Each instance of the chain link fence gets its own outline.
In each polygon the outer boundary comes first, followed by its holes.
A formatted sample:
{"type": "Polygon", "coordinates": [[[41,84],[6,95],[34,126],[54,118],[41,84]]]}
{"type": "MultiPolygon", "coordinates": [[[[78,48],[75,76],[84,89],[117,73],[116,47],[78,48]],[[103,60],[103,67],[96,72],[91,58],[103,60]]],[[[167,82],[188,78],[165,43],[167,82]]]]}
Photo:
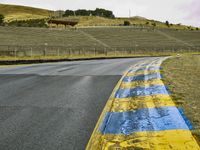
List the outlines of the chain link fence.
{"type": "Polygon", "coordinates": [[[135,46],[131,47],[76,47],[56,46],[35,45],[25,45],[21,46],[17,45],[0,45],[0,56],[19,57],[25,57],[46,56],[96,56],[114,56],[135,55],[143,55],[160,54],[162,55],[174,53],[181,53],[200,52],[200,47],[196,46],[188,47],[175,46],[159,47],[139,47],[135,46]]]}

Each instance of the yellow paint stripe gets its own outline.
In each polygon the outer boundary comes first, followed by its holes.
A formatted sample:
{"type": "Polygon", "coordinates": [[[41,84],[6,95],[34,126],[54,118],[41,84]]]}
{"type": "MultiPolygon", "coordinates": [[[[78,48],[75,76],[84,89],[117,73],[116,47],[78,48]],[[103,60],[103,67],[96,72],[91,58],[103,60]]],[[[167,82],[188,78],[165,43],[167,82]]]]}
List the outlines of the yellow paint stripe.
{"type": "Polygon", "coordinates": [[[200,149],[190,131],[186,130],[166,130],[168,131],[147,132],[138,132],[127,136],[125,135],[112,135],[108,134],[106,135],[96,134],[94,138],[93,138],[91,142],[92,144],[88,145],[87,149],[96,150],[123,150],[130,149],[134,150],[135,149],[156,150],[171,150],[169,149],[178,150],[200,150],[200,149]]]}
{"type": "Polygon", "coordinates": [[[111,112],[119,112],[130,111],[145,108],[155,108],[162,107],[175,106],[175,103],[172,101],[170,96],[168,95],[156,95],[154,96],[148,96],[140,97],[122,98],[118,98],[120,99],[115,98],[113,102],[112,109],[111,107],[111,112]]]}
{"type": "Polygon", "coordinates": [[[99,150],[122,149],[144,149],[149,150],[153,149],[158,150],[169,149],[184,150],[188,149],[189,150],[200,150],[198,145],[196,141],[189,130],[173,130],[154,132],[140,132],[129,135],[119,135],[121,134],[113,135],[107,134],[105,135],[101,134],[98,129],[104,118],[106,113],[111,111],[115,112],[121,112],[143,108],[151,108],[167,106],[176,106],[169,95],[158,95],[141,97],[123,98],[118,99],[114,97],[116,92],[119,88],[132,88],[136,86],[148,86],[152,84],[163,85],[162,81],[154,80],[137,82],[125,83],[121,80],[126,76],[128,72],[124,74],[124,75],[118,83],[114,90],[113,90],[112,94],[107,103],[98,121],[91,137],[85,150],[99,150]]]}
{"type": "Polygon", "coordinates": [[[0,68],[12,68],[24,66],[31,66],[33,64],[20,64],[18,65],[0,65],[0,68]]]}
{"type": "Polygon", "coordinates": [[[121,79],[120,79],[112,92],[112,93],[105,106],[100,116],[94,129],[89,141],[87,145],[86,150],[91,150],[90,146],[94,144],[93,143],[95,140],[98,141],[98,139],[95,139],[95,138],[97,134],[98,129],[103,121],[104,118],[107,112],[111,111],[112,106],[114,102],[115,93],[116,93],[120,86],[124,77],[125,77],[130,69],[128,69],[124,74],[121,79]]]}
{"type": "MultiPolygon", "coordinates": [[[[128,76],[134,76],[143,75],[144,73],[144,71],[140,71],[136,72],[131,72],[133,73],[130,72],[126,75],[128,76]]],[[[147,74],[151,74],[158,73],[161,71],[157,70],[151,70],[147,72],[149,73],[147,74]]]]}
{"type": "Polygon", "coordinates": [[[163,85],[163,82],[159,79],[153,79],[151,80],[145,81],[141,81],[127,82],[122,82],[120,86],[121,89],[130,88],[134,88],[138,86],[146,86],[159,85],[163,85]]]}

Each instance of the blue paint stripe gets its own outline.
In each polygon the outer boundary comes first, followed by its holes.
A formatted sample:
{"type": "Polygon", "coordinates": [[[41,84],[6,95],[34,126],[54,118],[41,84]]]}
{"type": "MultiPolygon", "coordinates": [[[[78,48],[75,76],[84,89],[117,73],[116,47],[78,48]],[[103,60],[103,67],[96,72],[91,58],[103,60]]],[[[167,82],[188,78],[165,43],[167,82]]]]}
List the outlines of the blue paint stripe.
{"type": "Polygon", "coordinates": [[[161,73],[152,73],[154,74],[150,74],[144,75],[145,74],[134,76],[128,76],[124,77],[122,81],[125,82],[129,82],[137,81],[141,80],[139,81],[144,80],[145,81],[153,79],[160,79],[163,77],[159,74],[161,73]]]}
{"type": "Polygon", "coordinates": [[[172,94],[168,92],[166,87],[163,85],[152,85],[154,86],[144,87],[138,87],[130,89],[120,89],[116,92],[115,97],[116,98],[127,98],[129,97],[144,96],[156,95],[160,94],[167,95],[172,94]]]}
{"type": "Polygon", "coordinates": [[[136,111],[122,112],[108,112],[99,130],[102,134],[123,134],[128,135],[135,132],[148,131],[156,131],[173,130],[180,129],[189,130],[188,126],[187,125],[176,107],[161,107],[159,108],[152,108],[140,109],[136,111]]]}
{"type": "Polygon", "coordinates": [[[183,108],[181,108],[179,107],[178,109],[185,122],[191,131],[192,130],[194,129],[192,124],[188,118],[186,116],[184,112],[183,108]]]}
{"type": "Polygon", "coordinates": [[[134,72],[138,72],[148,70],[146,71],[151,71],[155,70],[155,71],[163,69],[161,68],[163,67],[156,66],[152,66],[148,68],[144,67],[140,68],[135,70],[136,69],[130,69],[129,72],[134,73],[134,72]]]}

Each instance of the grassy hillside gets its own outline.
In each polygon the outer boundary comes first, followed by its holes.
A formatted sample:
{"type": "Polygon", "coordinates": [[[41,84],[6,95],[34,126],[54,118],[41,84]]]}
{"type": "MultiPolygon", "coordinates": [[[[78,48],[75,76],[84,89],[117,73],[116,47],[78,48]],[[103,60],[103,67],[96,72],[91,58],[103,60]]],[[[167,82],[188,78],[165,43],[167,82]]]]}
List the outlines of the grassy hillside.
{"type": "MultiPolygon", "coordinates": [[[[130,27],[96,27],[78,28],[77,30],[63,29],[56,29],[34,28],[25,28],[21,27],[16,28],[12,27],[0,27],[0,45],[19,45],[20,46],[26,45],[30,45],[37,48],[37,46],[44,46],[45,43],[48,43],[48,46],[63,46],[67,48],[72,48],[77,50],[82,49],[94,50],[94,48],[97,49],[104,50],[104,48],[120,50],[135,50],[133,51],[144,50],[148,51],[155,50],[161,51],[174,50],[186,49],[188,50],[194,47],[200,47],[200,36],[199,31],[187,31],[183,30],[179,31],[173,30],[159,30],[145,29],[130,27]]],[[[2,47],[0,46],[0,50],[2,47]]]]}
{"type": "Polygon", "coordinates": [[[8,22],[12,21],[13,20],[19,20],[36,19],[40,19],[49,17],[49,16],[51,12],[52,11],[48,10],[36,8],[24,6],[13,5],[1,4],[0,5],[0,14],[3,14],[5,17],[5,21],[8,22]]]}
{"type": "MultiPolygon", "coordinates": [[[[188,29],[187,26],[181,25],[174,25],[176,24],[169,26],[171,27],[166,26],[166,24],[162,22],[153,20],[151,20],[141,17],[138,16],[130,18],[120,18],[110,19],[101,17],[91,16],[75,16],[77,17],[72,17],[60,18],[64,20],[71,19],[79,20],[79,24],[76,26],[116,26],[123,25],[124,23],[124,21],[128,21],[132,24],[130,25],[142,26],[153,27],[152,23],[153,24],[155,23],[157,28],[162,28],[179,29],[188,29]]],[[[194,27],[193,29],[195,29],[194,27]]]]}
{"type": "MultiPolygon", "coordinates": [[[[161,28],[180,29],[188,29],[188,27],[183,25],[171,25],[168,27],[165,23],[153,20],[151,20],[141,17],[138,16],[130,18],[122,18],[110,19],[101,17],[91,16],[78,16],[74,17],[60,18],[61,19],[78,19],[79,21],[78,27],[79,26],[116,26],[123,25],[124,23],[124,21],[129,21],[131,25],[140,26],[146,26],[151,27],[156,26],[156,28],[161,28]]],[[[5,20],[6,22],[10,22],[14,20],[18,20],[37,19],[47,18],[51,15],[54,14],[53,11],[42,9],[24,6],[2,4],[1,4],[0,5],[0,14],[2,14],[5,16],[5,20]]],[[[191,29],[196,30],[196,28],[189,28],[191,31],[191,29]]]]}
{"type": "Polygon", "coordinates": [[[165,29],[160,30],[156,30],[145,28],[146,29],[131,27],[121,27],[118,26],[114,27],[85,27],[74,29],[31,28],[19,27],[0,27],[0,60],[15,60],[44,59],[54,59],[77,58],[104,57],[148,56],[171,55],[179,53],[193,53],[199,52],[200,44],[200,36],[199,31],[194,31],[178,30],[180,31],[165,29]]]}

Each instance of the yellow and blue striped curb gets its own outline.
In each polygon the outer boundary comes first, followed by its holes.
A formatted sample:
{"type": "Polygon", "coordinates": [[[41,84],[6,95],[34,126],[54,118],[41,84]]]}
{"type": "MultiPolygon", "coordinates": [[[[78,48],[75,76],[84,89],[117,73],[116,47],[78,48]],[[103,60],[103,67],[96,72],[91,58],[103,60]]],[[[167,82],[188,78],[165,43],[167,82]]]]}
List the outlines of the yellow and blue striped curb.
{"type": "Polygon", "coordinates": [[[99,131],[103,134],[120,134],[129,135],[136,132],[151,131],[175,130],[179,129],[184,130],[188,130],[193,129],[188,126],[179,111],[176,107],[161,107],[159,108],[145,108],[132,111],[122,112],[108,112],[105,117],[104,121],[99,129],[99,131]]]}
{"type": "Polygon", "coordinates": [[[118,83],[114,90],[103,111],[89,141],[86,149],[91,150],[129,149],[143,149],[148,150],[152,149],[159,150],[165,149],[186,150],[198,150],[200,149],[194,137],[192,136],[191,131],[193,128],[190,122],[184,114],[182,109],[176,107],[170,96],[170,94],[166,87],[161,80],[162,76],[160,74],[160,65],[164,59],[157,58],[152,61],[147,61],[142,64],[138,64],[130,68],[124,75],[118,83]]]}
{"type": "Polygon", "coordinates": [[[144,96],[136,97],[126,98],[122,98],[118,99],[116,98],[113,103],[110,112],[122,112],[131,111],[144,108],[153,108],[166,107],[175,106],[175,103],[171,100],[170,96],[166,95],[156,95],[154,96],[144,96]]]}
{"type": "Polygon", "coordinates": [[[169,94],[168,91],[167,91],[165,86],[161,85],[155,85],[151,86],[143,86],[139,87],[141,86],[135,88],[125,89],[118,89],[117,93],[115,94],[115,98],[126,98],[130,97],[143,96],[148,96],[161,94],[163,95],[167,95],[169,94]]]}

